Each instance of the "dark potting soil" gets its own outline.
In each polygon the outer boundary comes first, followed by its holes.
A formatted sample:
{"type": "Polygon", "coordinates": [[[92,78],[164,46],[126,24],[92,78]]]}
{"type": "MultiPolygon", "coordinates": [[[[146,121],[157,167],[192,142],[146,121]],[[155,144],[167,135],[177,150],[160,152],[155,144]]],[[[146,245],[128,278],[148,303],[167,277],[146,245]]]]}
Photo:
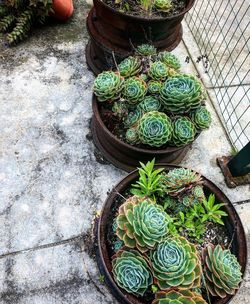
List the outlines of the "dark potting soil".
{"type": "Polygon", "coordinates": [[[162,18],[171,17],[179,14],[185,9],[186,5],[186,0],[172,0],[172,7],[170,11],[166,12],[160,12],[154,9],[152,11],[150,14],[141,8],[139,4],[138,5],[139,1],[131,0],[121,1],[121,3],[117,4],[116,5],[115,0],[103,0],[103,2],[104,2],[112,8],[116,10],[124,13],[128,15],[139,16],[145,18],[162,18]],[[129,10],[126,9],[125,3],[127,3],[129,7],[129,10]]]}
{"type": "MultiPolygon", "coordinates": [[[[203,242],[197,245],[197,250],[201,253],[203,248],[204,248],[209,244],[217,245],[218,244],[225,248],[229,248],[232,241],[233,236],[229,232],[226,225],[224,226],[211,222],[206,222],[206,230],[204,235],[202,238],[203,242]]],[[[119,207],[124,203],[126,199],[132,195],[130,192],[130,187],[122,193],[118,193],[114,200],[109,216],[108,221],[107,220],[108,225],[106,228],[106,241],[108,245],[108,251],[110,259],[117,251],[116,245],[120,242],[119,238],[116,236],[114,226],[115,219],[118,213],[119,207]]],[[[143,303],[148,304],[152,303],[155,295],[149,288],[144,296],[139,298],[143,303]]],[[[205,288],[206,287],[202,286],[201,290],[203,298],[208,301],[207,293],[205,288]]],[[[209,196],[209,192],[205,191],[206,196],[209,196]]],[[[190,242],[194,243],[194,241],[188,238],[190,242]]],[[[185,230],[183,234],[185,236],[185,230]]],[[[210,302],[213,303],[213,301],[210,302]]]]}

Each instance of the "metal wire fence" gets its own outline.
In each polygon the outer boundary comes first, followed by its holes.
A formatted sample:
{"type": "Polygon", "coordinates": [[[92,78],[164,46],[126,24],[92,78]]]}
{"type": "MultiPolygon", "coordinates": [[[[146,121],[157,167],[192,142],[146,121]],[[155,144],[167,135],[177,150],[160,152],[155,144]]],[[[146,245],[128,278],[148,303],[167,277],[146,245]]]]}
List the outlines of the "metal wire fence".
{"type": "Polygon", "coordinates": [[[233,145],[239,150],[248,143],[250,139],[250,79],[249,75],[250,65],[250,2],[247,0],[222,0],[218,1],[212,0],[208,1],[200,0],[196,0],[195,5],[186,18],[186,22],[195,40],[201,55],[198,59],[202,61],[210,82],[207,88],[211,90],[216,97],[216,101],[219,106],[224,122],[227,131],[233,145]]]}

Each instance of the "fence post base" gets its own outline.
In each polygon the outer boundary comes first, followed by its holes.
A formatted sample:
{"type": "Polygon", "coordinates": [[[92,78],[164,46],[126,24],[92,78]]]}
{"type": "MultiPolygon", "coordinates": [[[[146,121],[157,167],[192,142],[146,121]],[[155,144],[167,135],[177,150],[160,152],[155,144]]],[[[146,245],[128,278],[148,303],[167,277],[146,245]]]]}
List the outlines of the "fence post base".
{"type": "Polygon", "coordinates": [[[232,175],[227,165],[233,157],[234,156],[223,156],[217,158],[217,163],[221,170],[225,178],[225,181],[228,187],[230,188],[234,188],[241,185],[245,185],[250,184],[250,173],[247,174],[243,176],[236,177],[232,176],[232,175]]]}

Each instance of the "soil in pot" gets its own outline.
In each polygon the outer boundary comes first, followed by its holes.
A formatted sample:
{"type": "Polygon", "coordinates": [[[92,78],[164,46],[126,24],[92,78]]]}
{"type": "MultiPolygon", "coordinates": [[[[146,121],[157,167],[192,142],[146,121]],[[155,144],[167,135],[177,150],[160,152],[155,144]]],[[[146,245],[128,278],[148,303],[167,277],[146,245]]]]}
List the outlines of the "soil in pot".
{"type": "Polygon", "coordinates": [[[171,17],[180,14],[184,9],[186,5],[186,1],[184,0],[172,0],[172,5],[171,9],[167,12],[160,12],[155,9],[154,8],[150,14],[141,8],[141,6],[133,0],[129,0],[125,1],[127,3],[126,6],[123,0],[120,4],[116,4],[114,0],[103,0],[103,2],[110,6],[112,8],[118,11],[123,12],[129,15],[136,16],[138,16],[148,18],[162,18],[171,17]],[[129,8],[125,9],[127,4],[129,8]]]}

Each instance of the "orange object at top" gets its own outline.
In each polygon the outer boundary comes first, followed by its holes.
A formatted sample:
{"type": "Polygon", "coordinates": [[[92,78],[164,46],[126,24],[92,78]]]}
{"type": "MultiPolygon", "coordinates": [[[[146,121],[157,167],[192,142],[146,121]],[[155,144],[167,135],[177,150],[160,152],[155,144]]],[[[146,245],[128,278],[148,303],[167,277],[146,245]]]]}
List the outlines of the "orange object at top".
{"type": "Polygon", "coordinates": [[[74,9],[72,0],[53,0],[53,8],[54,12],[51,15],[57,19],[62,21],[66,21],[72,16],[74,9]]]}

